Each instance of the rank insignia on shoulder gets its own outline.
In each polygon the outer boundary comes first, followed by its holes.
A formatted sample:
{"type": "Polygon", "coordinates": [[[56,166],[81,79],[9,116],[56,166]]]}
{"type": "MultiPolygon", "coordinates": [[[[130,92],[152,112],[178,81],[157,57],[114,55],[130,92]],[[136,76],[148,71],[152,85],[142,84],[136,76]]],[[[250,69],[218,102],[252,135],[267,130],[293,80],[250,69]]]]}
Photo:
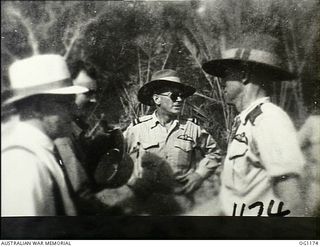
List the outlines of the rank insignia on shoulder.
{"type": "Polygon", "coordinates": [[[190,121],[197,125],[199,125],[200,124],[198,119],[196,118],[188,118],[187,121],[190,121]]]}
{"type": "Polygon", "coordinates": [[[132,122],[133,126],[134,126],[141,123],[148,121],[152,119],[152,116],[146,117],[148,116],[144,116],[144,117],[135,118],[132,122]]]}
{"type": "Polygon", "coordinates": [[[194,142],[192,137],[187,135],[188,134],[182,134],[184,135],[180,135],[176,138],[187,141],[194,142]]]}
{"type": "Polygon", "coordinates": [[[134,126],[140,123],[140,122],[139,118],[137,118],[132,121],[133,126],[134,126]]]}
{"type": "Polygon", "coordinates": [[[244,125],[245,124],[246,124],[248,120],[250,121],[252,125],[256,125],[254,123],[257,117],[262,114],[261,106],[263,103],[258,105],[246,116],[245,121],[244,125]]]}

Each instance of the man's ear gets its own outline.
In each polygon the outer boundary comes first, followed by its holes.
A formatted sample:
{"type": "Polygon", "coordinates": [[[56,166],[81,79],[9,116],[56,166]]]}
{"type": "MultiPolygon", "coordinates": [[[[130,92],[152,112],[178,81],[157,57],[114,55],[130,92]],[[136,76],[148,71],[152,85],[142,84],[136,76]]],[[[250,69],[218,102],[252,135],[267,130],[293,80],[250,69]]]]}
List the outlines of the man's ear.
{"type": "Polygon", "coordinates": [[[160,99],[159,95],[155,94],[154,93],[152,97],[154,102],[156,106],[159,106],[161,102],[161,97],[160,99]]]}

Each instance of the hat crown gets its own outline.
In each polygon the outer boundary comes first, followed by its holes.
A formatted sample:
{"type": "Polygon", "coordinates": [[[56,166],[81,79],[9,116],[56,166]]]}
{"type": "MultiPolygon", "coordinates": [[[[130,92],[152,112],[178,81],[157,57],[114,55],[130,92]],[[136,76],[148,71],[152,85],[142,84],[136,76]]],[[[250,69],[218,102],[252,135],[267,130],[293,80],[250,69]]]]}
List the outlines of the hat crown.
{"type": "Polygon", "coordinates": [[[151,81],[164,80],[178,82],[180,82],[180,78],[178,76],[177,72],[171,69],[165,69],[158,71],[154,72],[152,76],[151,81]]]}
{"type": "Polygon", "coordinates": [[[221,77],[225,77],[228,69],[238,67],[250,66],[252,71],[263,73],[271,80],[275,80],[279,81],[284,80],[292,80],[296,74],[289,72],[285,63],[284,52],[282,52],[282,48],[278,40],[270,35],[258,33],[251,34],[243,34],[242,38],[235,39],[226,51],[222,51],[220,59],[214,59],[203,64],[203,69],[210,74],[221,77]]]}
{"type": "Polygon", "coordinates": [[[11,89],[21,89],[25,88],[38,86],[71,78],[70,77],[70,73],[67,66],[66,62],[62,56],[54,54],[47,54],[45,55],[39,55],[17,61],[12,64],[9,68],[9,74],[11,89]]]}
{"type": "Polygon", "coordinates": [[[281,61],[279,57],[275,54],[261,50],[251,49],[235,48],[223,51],[221,55],[222,59],[235,59],[239,60],[248,61],[266,64],[271,65],[277,67],[282,67],[281,61]]]}
{"type": "Polygon", "coordinates": [[[279,53],[279,49],[280,45],[279,40],[272,36],[267,34],[257,33],[247,33],[240,37],[238,42],[236,39],[229,47],[231,47],[222,53],[222,59],[235,59],[247,61],[251,61],[261,63],[268,64],[272,66],[281,67],[283,62],[277,54],[279,53]]]}
{"type": "Polygon", "coordinates": [[[10,87],[6,92],[7,99],[3,103],[2,105],[7,105],[27,97],[40,94],[75,94],[87,92],[88,88],[81,86],[73,86],[69,70],[66,62],[62,56],[54,54],[47,54],[43,55],[38,55],[34,56],[14,62],[9,68],[10,87]]]}

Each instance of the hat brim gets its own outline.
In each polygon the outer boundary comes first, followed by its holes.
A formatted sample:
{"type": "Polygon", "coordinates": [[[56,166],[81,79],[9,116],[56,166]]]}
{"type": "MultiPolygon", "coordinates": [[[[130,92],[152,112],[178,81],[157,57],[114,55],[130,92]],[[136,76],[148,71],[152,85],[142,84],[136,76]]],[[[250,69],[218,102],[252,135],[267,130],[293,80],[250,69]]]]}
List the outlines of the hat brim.
{"type": "Polygon", "coordinates": [[[246,67],[250,66],[255,71],[260,72],[261,70],[265,74],[272,80],[282,81],[291,80],[296,78],[295,74],[278,67],[262,63],[251,61],[246,61],[238,59],[217,59],[204,63],[202,67],[205,72],[212,75],[223,78],[226,77],[228,69],[246,67]]]}
{"type": "Polygon", "coordinates": [[[143,86],[142,86],[138,92],[138,100],[142,103],[146,105],[152,105],[152,97],[155,91],[164,87],[168,87],[177,88],[179,89],[188,97],[194,94],[196,90],[196,89],[190,86],[180,83],[171,81],[163,80],[155,80],[147,83],[143,86]]]}
{"type": "Polygon", "coordinates": [[[124,153],[121,161],[115,161],[113,162],[107,154],[103,155],[94,173],[94,177],[96,185],[101,189],[112,188],[118,188],[126,184],[130,178],[132,174],[134,165],[132,160],[128,154],[124,153]]]}
{"type": "Polygon", "coordinates": [[[14,91],[13,93],[12,91],[13,95],[14,96],[10,97],[2,103],[2,106],[5,106],[14,103],[18,101],[35,95],[46,94],[69,95],[67,94],[78,94],[88,92],[88,88],[82,86],[78,86],[72,85],[74,86],[63,87],[65,88],[52,89],[40,92],[34,91],[30,91],[24,94],[14,95],[14,91]]]}

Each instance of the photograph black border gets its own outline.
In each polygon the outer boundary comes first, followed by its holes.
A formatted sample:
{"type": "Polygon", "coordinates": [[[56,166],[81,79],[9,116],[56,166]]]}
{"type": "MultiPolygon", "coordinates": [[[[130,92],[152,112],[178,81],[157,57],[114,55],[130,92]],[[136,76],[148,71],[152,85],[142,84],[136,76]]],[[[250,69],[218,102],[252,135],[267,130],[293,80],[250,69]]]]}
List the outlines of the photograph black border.
{"type": "Polygon", "coordinates": [[[32,239],[89,240],[112,240],[116,239],[129,240],[154,239],[152,240],[165,239],[190,240],[284,240],[310,240],[319,239],[320,235],[320,221],[319,217],[231,217],[218,217],[204,216],[200,217],[188,216],[156,216],[84,216],[80,217],[3,217],[1,220],[1,239],[5,239],[9,240],[14,239],[32,239]]]}

